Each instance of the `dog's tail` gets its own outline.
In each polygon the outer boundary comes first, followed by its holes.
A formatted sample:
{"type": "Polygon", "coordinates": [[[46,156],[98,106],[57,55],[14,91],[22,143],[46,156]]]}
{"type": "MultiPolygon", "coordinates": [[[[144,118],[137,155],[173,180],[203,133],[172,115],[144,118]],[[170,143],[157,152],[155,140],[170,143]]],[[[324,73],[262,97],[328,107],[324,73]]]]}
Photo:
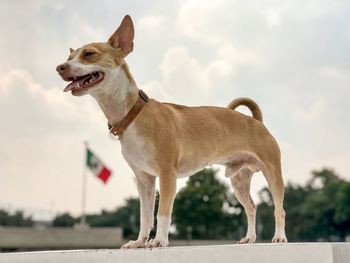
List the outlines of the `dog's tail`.
{"type": "Polygon", "coordinates": [[[248,107],[252,113],[253,118],[254,118],[257,120],[262,122],[263,120],[262,113],[258,104],[251,99],[249,98],[238,98],[234,100],[228,105],[228,108],[235,110],[238,106],[242,105],[248,107]]]}

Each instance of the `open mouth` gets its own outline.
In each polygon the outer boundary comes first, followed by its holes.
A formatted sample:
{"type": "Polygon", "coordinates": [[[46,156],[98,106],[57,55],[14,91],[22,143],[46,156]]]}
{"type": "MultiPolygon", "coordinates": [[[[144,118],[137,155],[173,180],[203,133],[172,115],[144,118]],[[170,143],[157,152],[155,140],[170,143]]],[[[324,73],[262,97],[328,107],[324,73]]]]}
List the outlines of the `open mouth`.
{"type": "Polygon", "coordinates": [[[70,91],[72,91],[72,93],[76,93],[81,91],[86,90],[96,85],[101,82],[104,78],[104,73],[100,72],[92,72],[88,74],[83,76],[75,77],[71,77],[67,78],[67,81],[72,81],[66,87],[63,91],[65,92],[70,91]]]}

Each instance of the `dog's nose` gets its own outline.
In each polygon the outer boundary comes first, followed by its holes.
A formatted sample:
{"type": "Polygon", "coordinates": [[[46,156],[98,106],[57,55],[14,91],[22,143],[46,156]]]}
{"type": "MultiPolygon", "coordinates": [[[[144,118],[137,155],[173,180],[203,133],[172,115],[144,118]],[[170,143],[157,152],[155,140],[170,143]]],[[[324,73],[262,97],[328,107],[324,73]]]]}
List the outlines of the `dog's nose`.
{"type": "Polygon", "coordinates": [[[69,67],[67,63],[62,63],[64,64],[61,64],[56,67],[56,71],[61,75],[63,75],[68,68],[69,67]]]}

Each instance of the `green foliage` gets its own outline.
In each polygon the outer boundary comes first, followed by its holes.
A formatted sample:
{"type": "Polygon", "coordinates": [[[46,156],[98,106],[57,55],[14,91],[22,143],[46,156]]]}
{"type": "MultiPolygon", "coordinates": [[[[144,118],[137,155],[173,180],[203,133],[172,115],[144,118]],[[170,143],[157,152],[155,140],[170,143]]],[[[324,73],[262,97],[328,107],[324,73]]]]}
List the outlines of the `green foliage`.
{"type": "Polygon", "coordinates": [[[126,201],[126,205],[118,209],[115,214],[116,220],[116,225],[122,227],[123,227],[125,237],[126,236],[132,236],[136,237],[137,236],[140,225],[139,219],[140,217],[140,203],[138,198],[131,198],[126,201]]]}
{"type": "Polygon", "coordinates": [[[25,217],[22,211],[17,211],[13,214],[11,214],[4,210],[0,210],[0,226],[11,226],[24,227],[28,227],[33,225],[33,221],[32,221],[31,217],[25,217]]]}
{"type": "Polygon", "coordinates": [[[73,225],[78,221],[72,217],[69,213],[66,213],[56,216],[52,222],[52,225],[55,227],[73,227],[73,225]]]}
{"type": "Polygon", "coordinates": [[[301,216],[306,219],[300,230],[300,234],[304,239],[309,240],[321,239],[326,240],[344,240],[345,236],[350,233],[350,214],[349,203],[345,203],[350,200],[350,182],[341,179],[331,170],[324,169],[324,170],[317,172],[318,171],[313,172],[313,176],[311,181],[307,185],[309,193],[301,209],[301,216]]]}
{"type": "MultiPolygon", "coordinates": [[[[343,240],[350,232],[350,182],[343,180],[332,171],[327,169],[313,172],[311,180],[304,186],[288,184],[285,189],[284,207],[286,211],[286,233],[289,241],[296,241],[343,240]]],[[[173,215],[173,223],[176,227],[177,233],[176,238],[211,239],[230,239],[237,240],[245,234],[246,226],[246,218],[242,208],[227,187],[216,178],[216,171],[212,169],[205,169],[190,177],[184,188],[179,191],[174,204],[173,215]]],[[[87,221],[92,227],[109,226],[118,226],[124,228],[124,238],[136,238],[139,230],[139,213],[140,204],[138,198],[128,198],[124,206],[110,212],[104,211],[100,214],[87,216],[87,221]]],[[[273,204],[271,195],[266,187],[259,192],[261,202],[257,210],[257,226],[258,240],[270,240],[274,233],[274,225],[273,204]]],[[[0,210],[0,225],[17,224],[24,224],[23,214],[18,213],[10,218],[6,212],[0,210]]],[[[72,225],[76,220],[67,214],[54,219],[54,225],[72,225]]],[[[157,192],[155,215],[157,211],[159,195],[157,192]]],[[[153,230],[151,236],[155,235],[153,230]]]]}
{"type": "MultiPolygon", "coordinates": [[[[117,226],[123,228],[124,236],[129,238],[137,236],[139,227],[140,205],[138,198],[130,198],[126,200],[125,205],[120,207],[114,211],[108,211],[104,210],[99,214],[92,214],[86,216],[86,222],[92,227],[115,227],[117,226]]],[[[80,222],[81,218],[80,217],[76,218],[72,217],[69,213],[65,213],[56,217],[55,217],[51,224],[55,227],[72,227],[76,223],[80,222]]]]}
{"type": "MultiPolygon", "coordinates": [[[[261,240],[271,240],[275,230],[274,227],[274,212],[273,207],[272,205],[265,202],[262,202],[262,203],[258,205],[257,212],[257,216],[256,220],[257,224],[257,238],[261,240]]],[[[266,191],[268,191],[267,188],[266,191]]]]}
{"type": "Polygon", "coordinates": [[[233,238],[238,236],[238,232],[241,216],[242,209],[234,198],[232,193],[229,194],[225,185],[219,181],[215,176],[216,171],[212,169],[204,169],[191,177],[184,188],[179,191],[175,201],[173,213],[173,222],[176,226],[177,232],[179,238],[210,239],[233,238]]]}
{"type": "MultiPolygon", "coordinates": [[[[311,180],[307,183],[305,187],[288,184],[285,190],[285,198],[284,205],[286,212],[286,232],[287,236],[290,241],[315,241],[322,240],[335,241],[344,240],[346,236],[350,234],[350,183],[342,179],[331,170],[323,169],[322,171],[313,171],[311,180]]],[[[274,230],[269,225],[272,221],[273,209],[271,195],[268,195],[268,199],[259,204],[258,211],[258,222],[261,223],[263,230],[261,234],[262,240],[272,236],[274,230]],[[268,213],[272,217],[266,216],[268,213]]],[[[261,195],[269,190],[264,189],[261,191],[261,195]]]]}
{"type": "Polygon", "coordinates": [[[119,207],[116,211],[110,212],[103,210],[101,214],[93,215],[89,215],[85,218],[88,224],[93,227],[112,227],[117,226],[123,228],[124,237],[133,238],[137,237],[138,232],[140,224],[139,222],[140,212],[140,203],[138,198],[130,198],[126,200],[126,201],[124,206],[119,207]]]}
{"type": "MultiPolygon", "coordinates": [[[[138,198],[127,198],[124,205],[118,208],[114,211],[108,211],[104,210],[99,214],[91,214],[86,216],[86,222],[92,227],[119,227],[123,228],[123,232],[124,238],[137,238],[140,225],[139,217],[140,219],[140,203],[138,198]]],[[[63,214],[58,216],[53,219],[52,224],[55,227],[72,227],[76,223],[80,222],[81,218],[75,218],[68,213],[63,214]]],[[[159,193],[157,191],[156,196],[156,203],[154,215],[156,215],[158,204],[159,197],[159,193]]],[[[0,226],[1,224],[1,215],[2,211],[0,209],[0,226]]],[[[154,230],[150,235],[155,235],[154,230]]]]}

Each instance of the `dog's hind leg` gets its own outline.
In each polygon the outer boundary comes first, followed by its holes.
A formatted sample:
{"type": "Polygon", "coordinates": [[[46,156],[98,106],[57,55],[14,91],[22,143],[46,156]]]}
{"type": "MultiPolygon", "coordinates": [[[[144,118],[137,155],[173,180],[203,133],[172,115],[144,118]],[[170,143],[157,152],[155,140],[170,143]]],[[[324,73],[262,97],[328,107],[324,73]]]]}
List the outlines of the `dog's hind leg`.
{"type": "Polygon", "coordinates": [[[233,169],[228,166],[226,169],[226,176],[230,176],[232,185],[235,195],[238,200],[242,205],[244,207],[247,218],[248,227],[246,237],[242,238],[238,243],[242,244],[247,243],[254,243],[256,239],[256,232],[255,228],[256,222],[256,206],[253,201],[250,194],[250,187],[251,179],[254,173],[248,168],[242,167],[235,173],[237,169],[233,169]]]}
{"type": "Polygon", "coordinates": [[[274,208],[275,226],[275,233],[272,242],[277,243],[284,243],[288,241],[285,234],[285,216],[286,214],[283,208],[284,192],[284,185],[279,162],[277,165],[268,165],[263,169],[263,173],[267,180],[270,191],[272,195],[273,200],[275,209],[274,208]]]}

